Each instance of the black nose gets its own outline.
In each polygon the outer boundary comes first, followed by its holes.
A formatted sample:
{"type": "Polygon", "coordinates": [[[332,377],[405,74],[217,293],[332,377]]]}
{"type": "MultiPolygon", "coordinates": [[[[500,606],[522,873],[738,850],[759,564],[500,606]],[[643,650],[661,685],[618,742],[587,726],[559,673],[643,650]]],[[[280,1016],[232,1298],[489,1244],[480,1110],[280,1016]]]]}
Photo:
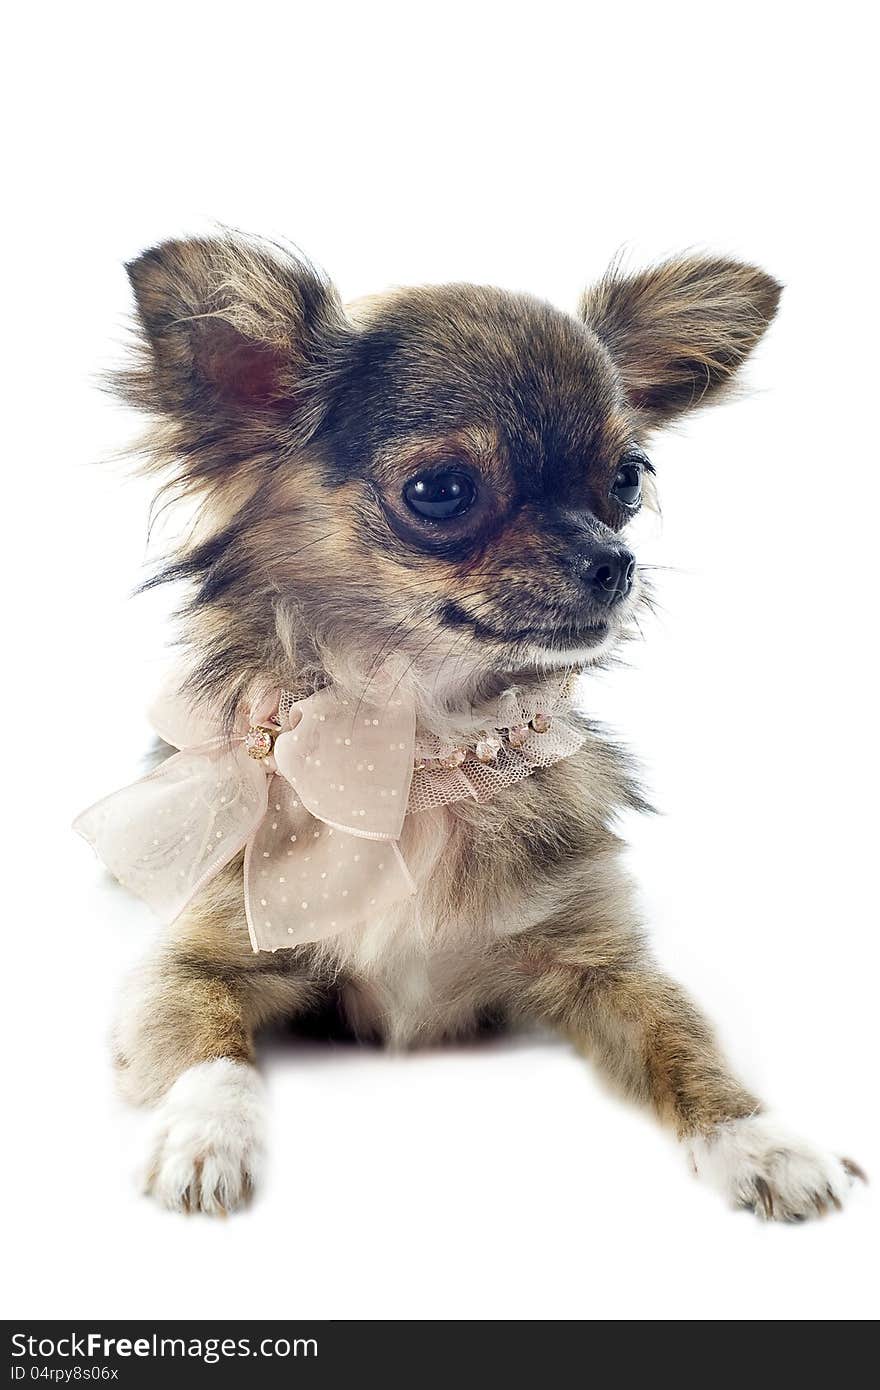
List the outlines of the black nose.
{"type": "Polygon", "coordinates": [[[592,551],[588,559],[584,561],[583,576],[595,600],[603,605],[610,606],[624,599],[631,592],[636,566],[635,557],[626,549],[603,548],[592,551]]]}

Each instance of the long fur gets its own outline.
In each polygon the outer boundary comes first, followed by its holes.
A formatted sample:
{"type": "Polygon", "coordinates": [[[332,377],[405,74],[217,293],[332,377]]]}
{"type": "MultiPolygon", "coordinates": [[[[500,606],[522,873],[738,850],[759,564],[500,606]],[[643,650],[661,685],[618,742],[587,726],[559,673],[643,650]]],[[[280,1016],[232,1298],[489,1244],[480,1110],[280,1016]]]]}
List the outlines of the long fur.
{"type": "MultiPolygon", "coordinates": [[[[347,312],[324,275],[278,248],[226,237],[164,244],[130,266],[142,335],[137,361],[119,379],[125,397],[152,417],[147,466],[172,501],[185,498],[198,515],[184,542],[148,582],[179,581],[187,594],[180,621],[192,695],[219,703],[230,721],[257,680],[306,693],[331,682],[361,697],[384,662],[412,694],[423,728],[466,737],[473,710],[514,682],[527,686],[551,669],[586,669],[607,659],[650,598],[643,578],[612,610],[590,580],[601,556],[624,554],[626,514],[614,491],[621,460],[633,460],[650,488],[646,449],[651,428],[723,389],[776,312],[779,287],[761,271],[729,261],[685,257],[632,278],[613,274],[585,296],[579,319],[523,295],[467,285],[394,292],[347,312]],[[406,508],[406,481],[452,462],[479,482],[469,514],[445,527],[425,525],[406,508]]],[[[235,1098],[252,1114],[255,1093],[240,1078],[253,1063],[253,1035],[263,1026],[330,1007],[356,1035],[405,1046],[469,1033],[487,1020],[542,1020],[573,1039],[623,1091],[648,1105],[683,1138],[705,1138],[760,1111],[760,1103],[730,1072],[703,1017],[648,955],[614,826],[621,809],[643,805],[627,761],[599,729],[589,726],[579,754],[535,774],[482,806],[466,802],[408,817],[402,846],[420,887],[415,898],[343,937],[270,955],[252,954],[244,918],[240,861],[209,884],[130,983],[117,1026],[117,1061],[126,1094],[136,1102],[160,1103],[160,1120],[147,1182],[165,1203],[215,1209],[244,1195],[251,1147],[235,1098]],[[234,1143],[206,1122],[194,1135],[186,1097],[201,1116],[214,1093],[234,1143]]]]}

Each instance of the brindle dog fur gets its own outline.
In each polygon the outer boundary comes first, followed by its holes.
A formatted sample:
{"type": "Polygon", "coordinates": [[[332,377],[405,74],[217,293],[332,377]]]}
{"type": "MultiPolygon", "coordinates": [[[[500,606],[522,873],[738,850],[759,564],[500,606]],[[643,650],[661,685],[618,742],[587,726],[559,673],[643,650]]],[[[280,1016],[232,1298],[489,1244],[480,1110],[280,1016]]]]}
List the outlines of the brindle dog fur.
{"type": "MultiPolygon", "coordinates": [[[[144,456],[165,501],[183,506],[194,520],[154,582],[182,580],[188,597],[179,622],[189,661],[188,694],[216,705],[231,725],[255,680],[304,692],[332,682],[361,696],[383,660],[395,664],[425,728],[454,737],[472,707],[557,669],[599,666],[629,633],[651,594],[622,536],[654,484],[646,449],[653,430],[722,395],[776,313],[781,288],[762,270],[727,259],[683,256],[637,274],[613,268],[570,315],[525,294],[460,284],[402,290],[344,307],[331,283],[303,259],[276,245],[225,235],[164,243],[129,266],[139,317],[138,356],[116,381],[127,400],[151,415],[144,456]],[[414,479],[450,502],[448,516],[425,516],[412,506],[414,479]]],[[[841,1205],[858,1168],[785,1133],[730,1070],[703,1015],[649,955],[614,825],[621,810],[643,804],[626,759],[600,730],[586,723],[583,748],[480,804],[465,801],[408,817],[403,842],[419,895],[336,940],[254,955],[244,917],[240,858],[204,889],[128,983],[116,1030],[118,1070],[127,1097],[156,1108],[144,1181],[166,1207],[216,1212],[240,1205],[257,1180],[264,1147],[261,1084],[254,1068],[254,1038],[259,1029],[332,1007],[357,1035],[403,1047],[468,1035],[487,1018],[550,1025],[583,1050],[618,1088],[653,1109],[687,1146],[693,1165],[735,1202],[766,1218],[801,1219],[841,1205]]]]}

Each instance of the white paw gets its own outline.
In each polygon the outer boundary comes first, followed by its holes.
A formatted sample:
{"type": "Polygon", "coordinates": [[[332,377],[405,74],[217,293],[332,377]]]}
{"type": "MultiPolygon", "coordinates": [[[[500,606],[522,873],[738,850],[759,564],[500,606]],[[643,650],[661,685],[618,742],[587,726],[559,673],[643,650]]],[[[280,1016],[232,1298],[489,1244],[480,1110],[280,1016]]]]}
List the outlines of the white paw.
{"type": "Polygon", "coordinates": [[[799,1221],[841,1209],[855,1179],[866,1177],[855,1163],[819,1150],[781,1129],[775,1121],[762,1114],[728,1122],[718,1126],[709,1136],[690,1138],[688,1147],[694,1170],[726,1195],[732,1205],[749,1208],[764,1220],[799,1221]]]}
{"type": "Polygon", "coordinates": [[[158,1106],[153,1119],[148,1157],[144,1173],[144,1188],[164,1206],[172,1210],[224,1213],[242,1204],[250,1196],[260,1172],[264,1151],[264,1106],[262,1082],[252,1066],[227,1059],[218,1059],[192,1067],[178,1078],[158,1106]]]}

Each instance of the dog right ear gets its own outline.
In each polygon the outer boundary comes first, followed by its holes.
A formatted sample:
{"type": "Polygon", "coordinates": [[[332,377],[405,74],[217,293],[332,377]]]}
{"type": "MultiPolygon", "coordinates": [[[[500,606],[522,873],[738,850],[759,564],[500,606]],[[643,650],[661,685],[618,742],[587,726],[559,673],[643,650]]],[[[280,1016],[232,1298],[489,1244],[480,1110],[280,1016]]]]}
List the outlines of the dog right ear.
{"type": "Polygon", "coordinates": [[[776,313],[782,286],[760,268],[728,259],[683,255],[633,275],[614,268],[582,298],[581,315],[607,348],[615,362],[631,405],[649,428],[661,424],[698,405],[718,399],[754,349],[776,313]]]}
{"type": "Polygon", "coordinates": [[[146,410],[167,416],[203,435],[206,429],[259,435],[259,425],[297,424],[299,434],[310,434],[320,415],[319,379],[325,382],[333,357],[352,332],[334,287],[311,265],[269,245],[225,234],[217,238],[168,241],[144,253],[127,267],[143,331],[141,360],[134,369],[123,374],[122,389],[127,398],[146,410]]]}

